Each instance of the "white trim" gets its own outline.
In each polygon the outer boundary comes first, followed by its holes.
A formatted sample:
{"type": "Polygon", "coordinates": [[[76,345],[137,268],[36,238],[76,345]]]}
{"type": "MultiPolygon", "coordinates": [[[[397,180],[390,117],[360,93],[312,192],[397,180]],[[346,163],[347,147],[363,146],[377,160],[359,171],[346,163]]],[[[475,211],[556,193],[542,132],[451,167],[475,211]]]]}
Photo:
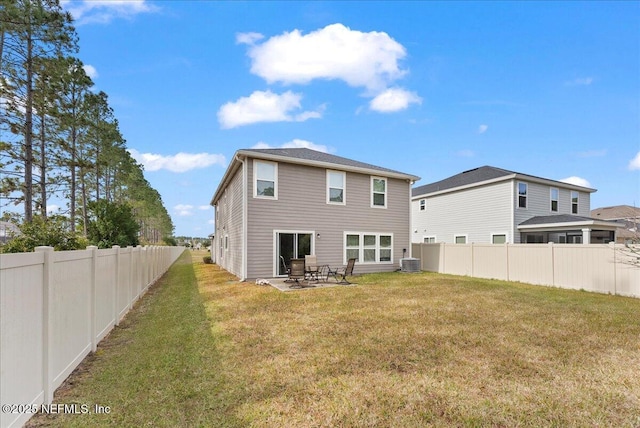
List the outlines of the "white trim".
{"type": "Polygon", "coordinates": [[[291,234],[311,234],[310,249],[311,255],[315,255],[315,246],[316,232],[313,230],[302,230],[294,229],[296,230],[284,229],[273,229],[273,247],[272,251],[273,259],[274,263],[272,267],[273,275],[274,278],[287,276],[285,275],[278,275],[278,265],[280,262],[278,251],[278,234],[282,233],[291,234]]]}
{"type": "Polygon", "coordinates": [[[523,181],[518,181],[516,187],[516,208],[518,209],[527,210],[529,206],[529,200],[528,183],[523,181]],[[525,198],[525,206],[523,207],[520,206],[520,184],[524,184],[526,187],[526,191],[524,196],[525,198]]]}
{"type": "Polygon", "coordinates": [[[346,205],[346,172],[342,171],[326,169],[326,203],[332,205],[346,205]],[[330,189],[332,188],[330,185],[330,174],[340,174],[342,177],[342,195],[343,201],[339,202],[331,201],[330,198],[330,189]]]}
{"type": "Polygon", "coordinates": [[[278,200],[278,164],[275,162],[258,159],[253,159],[253,197],[259,199],[278,200]],[[274,186],[274,196],[257,195],[257,182],[259,178],[257,175],[258,166],[256,165],[260,163],[265,164],[269,164],[273,165],[274,169],[274,180],[273,178],[274,186]]]}
{"type": "Polygon", "coordinates": [[[243,160],[239,160],[242,164],[243,171],[242,180],[242,246],[243,244],[242,253],[242,276],[241,280],[243,281],[247,278],[248,272],[248,222],[248,168],[247,163],[243,160]]]}
{"type": "Polygon", "coordinates": [[[465,239],[465,240],[464,244],[468,244],[468,234],[454,234],[453,241],[454,244],[458,244],[456,241],[458,237],[464,237],[465,239]]]}
{"type": "Polygon", "coordinates": [[[388,205],[388,181],[386,177],[376,176],[371,176],[370,181],[370,206],[373,208],[386,209],[388,205]],[[374,193],[381,193],[379,192],[374,192],[374,180],[383,180],[385,185],[384,196],[384,205],[374,205],[374,193]]]}
{"type": "MultiPolygon", "coordinates": [[[[358,235],[359,237],[358,254],[357,263],[365,265],[388,265],[394,263],[394,234],[391,232],[371,232],[349,231],[345,231],[343,234],[343,264],[346,264],[348,260],[347,253],[347,235],[358,235]],[[372,262],[364,262],[364,235],[371,236],[375,236],[376,238],[375,246],[376,256],[376,261],[372,262]],[[380,236],[387,236],[391,237],[390,257],[390,261],[379,261],[380,257],[380,236]]],[[[367,247],[369,250],[371,247],[367,247]]]]}
{"type": "Polygon", "coordinates": [[[550,212],[559,212],[559,205],[560,193],[559,188],[555,187],[550,187],[549,196],[549,206],[550,212]],[[553,197],[553,193],[554,189],[556,192],[556,198],[555,200],[556,204],[556,208],[554,211],[553,207],[553,203],[554,201],[553,197]]]}

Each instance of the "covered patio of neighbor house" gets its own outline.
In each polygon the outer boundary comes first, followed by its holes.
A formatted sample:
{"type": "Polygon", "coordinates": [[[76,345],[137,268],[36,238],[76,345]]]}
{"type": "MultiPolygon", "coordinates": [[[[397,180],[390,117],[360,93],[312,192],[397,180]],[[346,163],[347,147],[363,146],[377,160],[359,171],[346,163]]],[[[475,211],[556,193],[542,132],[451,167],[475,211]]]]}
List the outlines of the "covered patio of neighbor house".
{"type": "Polygon", "coordinates": [[[616,236],[616,231],[620,226],[614,222],[607,221],[586,217],[566,215],[537,216],[530,218],[517,226],[521,238],[520,243],[546,243],[550,242],[557,243],[580,244],[606,244],[610,242],[615,242],[616,236]]]}

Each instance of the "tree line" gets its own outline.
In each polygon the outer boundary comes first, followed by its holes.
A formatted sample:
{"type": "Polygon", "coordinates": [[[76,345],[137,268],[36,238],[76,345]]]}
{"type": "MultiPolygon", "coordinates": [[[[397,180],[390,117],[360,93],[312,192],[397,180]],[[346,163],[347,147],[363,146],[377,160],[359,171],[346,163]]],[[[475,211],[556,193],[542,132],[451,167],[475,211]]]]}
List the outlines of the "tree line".
{"type": "MultiPolygon", "coordinates": [[[[78,39],[71,15],[62,8],[58,0],[0,0],[0,172],[0,205],[24,208],[17,221],[23,224],[31,224],[36,220],[46,225],[52,220],[47,208],[48,200],[65,201],[61,220],[70,233],[92,238],[97,223],[113,223],[114,227],[125,226],[103,216],[123,215],[123,209],[130,212],[138,230],[133,233],[144,244],[171,240],[173,224],[159,194],[144,178],[142,166],[131,157],[106,93],[96,91],[82,61],[78,57],[78,39]]],[[[4,220],[13,216],[4,210],[4,220]]]]}

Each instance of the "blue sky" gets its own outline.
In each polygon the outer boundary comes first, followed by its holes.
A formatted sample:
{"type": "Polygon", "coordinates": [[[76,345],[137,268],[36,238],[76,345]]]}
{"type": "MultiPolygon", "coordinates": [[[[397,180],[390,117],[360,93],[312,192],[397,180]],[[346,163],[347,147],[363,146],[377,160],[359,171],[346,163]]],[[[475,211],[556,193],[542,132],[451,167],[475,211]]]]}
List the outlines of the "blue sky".
{"type": "Polygon", "coordinates": [[[566,180],[598,189],[591,198],[591,208],[621,204],[640,205],[640,2],[325,2],[71,1],[62,3],[74,15],[80,40],[80,55],[99,90],[106,91],[132,155],[145,166],[145,178],[159,191],[176,227],[176,235],[205,236],[213,231],[213,210],[208,204],[235,150],[258,147],[308,147],[421,176],[420,186],[472,168],[489,165],[558,180],[566,180]]]}

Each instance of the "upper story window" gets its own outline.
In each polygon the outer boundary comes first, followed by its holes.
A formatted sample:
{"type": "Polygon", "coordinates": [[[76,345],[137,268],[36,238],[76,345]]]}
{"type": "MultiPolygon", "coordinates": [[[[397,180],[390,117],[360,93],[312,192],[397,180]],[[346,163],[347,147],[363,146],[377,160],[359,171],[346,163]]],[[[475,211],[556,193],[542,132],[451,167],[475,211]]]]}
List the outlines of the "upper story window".
{"type": "Polygon", "coordinates": [[[454,238],[454,242],[457,244],[466,244],[467,242],[467,235],[455,235],[454,238]]]}
{"type": "Polygon", "coordinates": [[[254,160],[254,197],[274,199],[277,199],[277,164],[273,162],[262,161],[254,160]]]}
{"type": "Polygon", "coordinates": [[[426,199],[423,199],[419,201],[420,211],[425,211],[426,207],[426,199]]]}
{"type": "Polygon", "coordinates": [[[558,207],[559,191],[557,188],[551,188],[550,191],[550,208],[552,212],[556,212],[558,211],[558,207]]]}
{"type": "Polygon", "coordinates": [[[518,208],[527,208],[527,203],[528,187],[527,183],[519,182],[518,185],[518,208]]]}
{"type": "Polygon", "coordinates": [[[327,170],[326,180],[327,182],[327,203],[334,204],[340,204],[344,205],[346,203],[345,196],[345,190],[346,176],[345,172],[327,170]]]}
{"type": "Polygon", "coordinates": [[[387,198],[387,182],[386,178],[372,177],[371,180],[371,187],[372,191],[371,202],[372,207],[377,207],[386,208],[387,198]]]}
{"type": "Polygon", "coordinates": [[[578,213],[579,193],[576,191],[571,191],[571,197],[572,213],[574,214],[578,214],[578,213]]]}

